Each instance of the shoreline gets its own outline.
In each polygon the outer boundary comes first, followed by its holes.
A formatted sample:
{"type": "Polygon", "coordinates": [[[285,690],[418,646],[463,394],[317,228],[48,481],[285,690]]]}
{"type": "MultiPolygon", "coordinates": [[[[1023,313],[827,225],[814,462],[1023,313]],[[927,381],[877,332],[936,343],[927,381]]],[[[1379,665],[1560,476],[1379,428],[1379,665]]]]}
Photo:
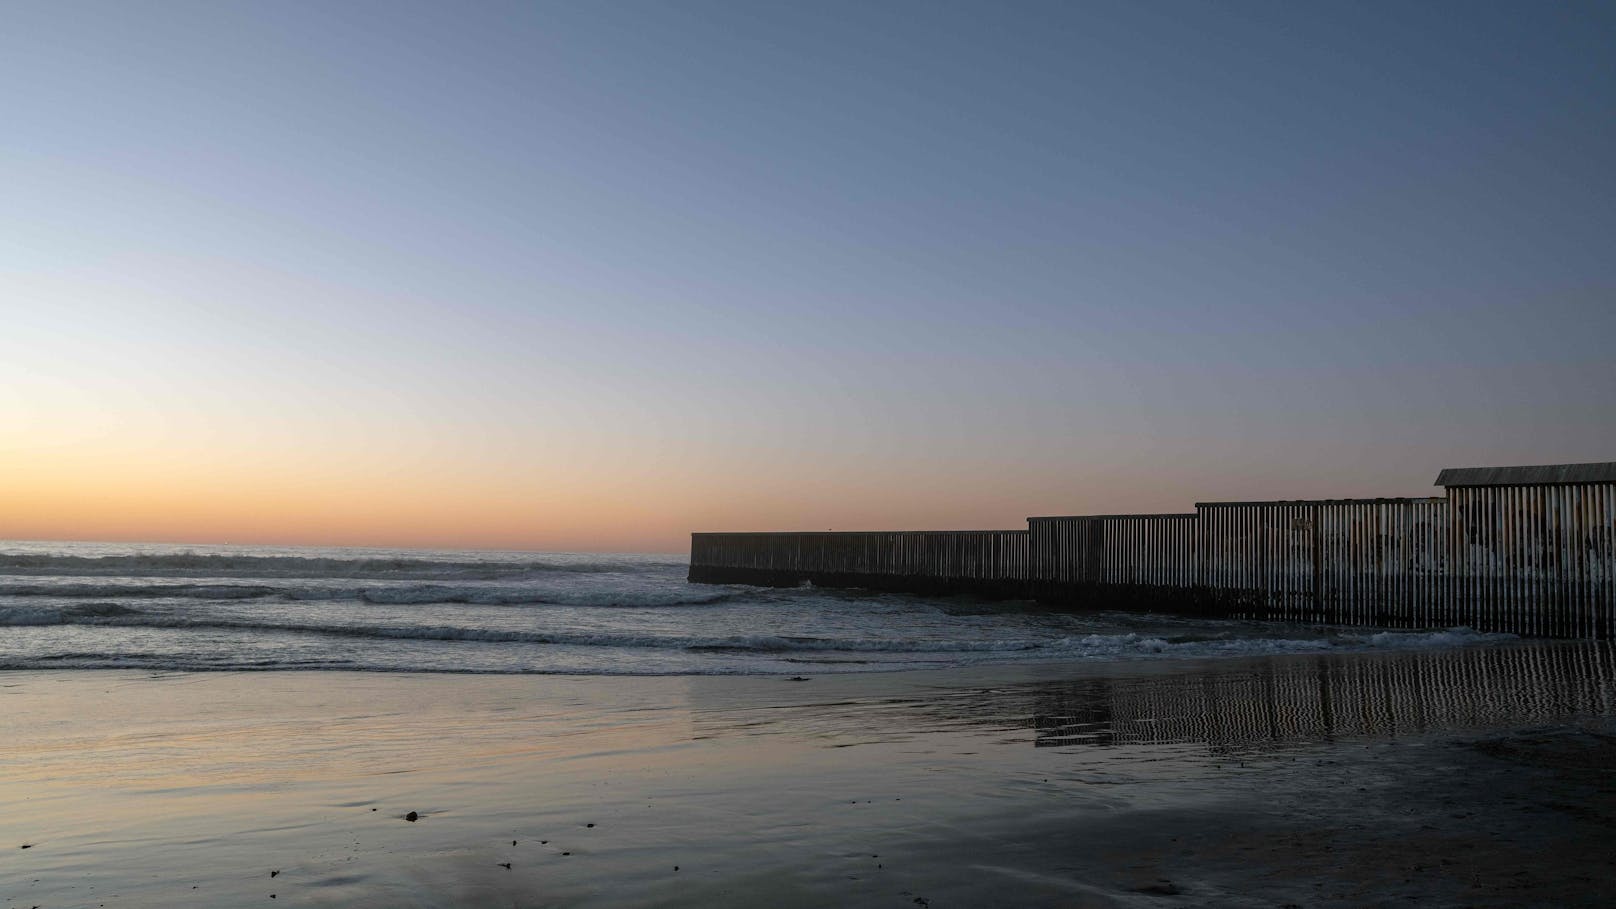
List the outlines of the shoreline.
{"type": "Polygon", "coordinates": [[[1421,905],[1597,904],[1613,869],[1601,848],[1616,813],[1616,691],[1610,645],[1525,642],[1488,648],[1228,659],[998,666],[816,676],[804,683],[775,676],[517,676],[353,672],[169,673],[81,670],[0,672],[0,703],[12,743],[0,773],[0,856],[0,903],[27,906],[289,905],[921,905],[1353,905],[1416,897],[1421,905]]]}

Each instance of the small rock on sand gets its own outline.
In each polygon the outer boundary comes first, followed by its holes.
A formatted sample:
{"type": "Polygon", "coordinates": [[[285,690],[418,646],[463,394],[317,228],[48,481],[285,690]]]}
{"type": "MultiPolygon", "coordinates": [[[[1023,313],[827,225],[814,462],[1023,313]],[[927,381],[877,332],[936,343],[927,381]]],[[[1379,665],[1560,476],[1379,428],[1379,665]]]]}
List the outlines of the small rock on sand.
{"type": "Polygon", "coordinates": [[[416,822],[419,817],[418,813],[415,811],[409,811],[404,817],[405,820],[409,822],[416,822]]]}

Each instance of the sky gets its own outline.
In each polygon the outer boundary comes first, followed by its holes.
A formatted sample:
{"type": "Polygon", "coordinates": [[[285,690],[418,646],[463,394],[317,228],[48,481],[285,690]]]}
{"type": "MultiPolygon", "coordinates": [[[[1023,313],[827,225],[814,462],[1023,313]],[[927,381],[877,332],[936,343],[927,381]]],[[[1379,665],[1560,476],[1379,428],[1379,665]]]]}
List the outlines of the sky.
{"type": "Polygon", "coordinates": [[[1016,528],[1027,515],[1187,511],[1198,501],[1430,494],[1440,467],[1616,460],[1616,3],[805,3],[23,2],[0,11],[0,538],[679,552],[691,530],[1016,528]]]}

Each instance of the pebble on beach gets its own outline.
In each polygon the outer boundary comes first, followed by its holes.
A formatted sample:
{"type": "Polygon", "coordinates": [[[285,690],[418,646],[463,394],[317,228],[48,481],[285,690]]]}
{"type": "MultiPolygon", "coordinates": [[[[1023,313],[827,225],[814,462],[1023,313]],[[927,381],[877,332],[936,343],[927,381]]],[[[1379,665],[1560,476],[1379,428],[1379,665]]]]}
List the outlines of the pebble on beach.
{"type": "Polygon", "coordinates": [[[417,812],[412,810],[405,815],[404,819],[409,822],[415,822],[418,820],[419,816],[417,812]]]}

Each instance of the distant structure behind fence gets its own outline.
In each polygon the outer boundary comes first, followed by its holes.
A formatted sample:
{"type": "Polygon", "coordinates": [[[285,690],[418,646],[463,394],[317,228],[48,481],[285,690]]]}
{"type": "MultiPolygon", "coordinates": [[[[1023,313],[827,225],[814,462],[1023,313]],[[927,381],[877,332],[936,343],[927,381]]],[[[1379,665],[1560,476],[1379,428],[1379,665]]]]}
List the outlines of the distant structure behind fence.
{"type": "Polygon", "coordinates": [[[1058,607],[1125,608],[1399,628],[1456,626],[1534,636],[1611,638],[1616,632],[1616,462],[1587,464],[1443,470],[1437,480],[1444,497],[1199,503],[1194,513],[1028,518],[1028,530],[692,534],[691,582],[858,587],[932,594],[965,593],[1003,597],[1029,597],[1058,607]]]}

